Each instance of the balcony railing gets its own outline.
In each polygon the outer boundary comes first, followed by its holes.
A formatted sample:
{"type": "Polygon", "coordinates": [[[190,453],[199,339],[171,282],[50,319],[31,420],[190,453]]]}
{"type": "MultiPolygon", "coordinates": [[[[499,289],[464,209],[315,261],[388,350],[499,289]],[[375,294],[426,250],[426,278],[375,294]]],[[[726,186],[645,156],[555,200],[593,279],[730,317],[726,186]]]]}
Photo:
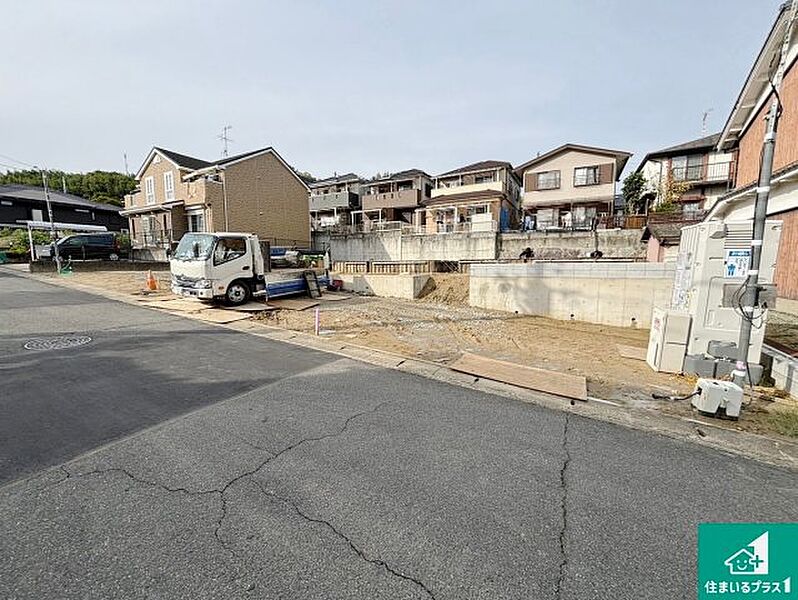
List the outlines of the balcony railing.
{"type": "Polygon", "coordinates": [[[131,243],[133,248],[169,248],[173,242],[171,229],[159,230],[140,232],[131,237],[131,243]]]}
{"type": "Polygon", "coordinates": [[[721,162],[708,164],[690,165],[671,168],[671,174],[674,180],[679,181],[697,182],[701,181],[712,182],[721,182],[730,181],[733,176],[734,161],[721,162]]]}

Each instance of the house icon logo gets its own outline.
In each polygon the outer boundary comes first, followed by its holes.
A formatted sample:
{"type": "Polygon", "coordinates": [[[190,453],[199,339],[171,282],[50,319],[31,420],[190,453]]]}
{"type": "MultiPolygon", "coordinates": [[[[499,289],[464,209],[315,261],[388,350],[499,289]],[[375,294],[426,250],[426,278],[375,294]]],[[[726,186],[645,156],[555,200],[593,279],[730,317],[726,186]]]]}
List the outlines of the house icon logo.
{"type": "Polygon", "coordinates": [[[747,545],[736,552],[723,562],[729,569],[731,575],[768,575],[768,532],[766,531],[747,545]]]}

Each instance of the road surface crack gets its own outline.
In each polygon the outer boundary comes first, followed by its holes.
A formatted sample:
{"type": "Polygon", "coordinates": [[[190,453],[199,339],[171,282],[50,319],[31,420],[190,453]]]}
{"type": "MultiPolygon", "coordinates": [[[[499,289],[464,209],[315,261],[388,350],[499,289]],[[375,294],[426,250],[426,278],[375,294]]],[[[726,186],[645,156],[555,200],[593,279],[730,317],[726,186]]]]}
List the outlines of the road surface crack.
{"type": "Polygon", "coordinates": [[[220,512],[214,530],[214,537],[218,544],[230,553],[235,554],[221,534],[228,512],[228,503],[225,495],[230,488],[242,479],[251,478],[276,459],[306,443],[334,438],[343,434],[354,420],[366,415],[374,413],[390,402],[386,401],[376,405],[370,409],[352,415],[345,420],[341,427],[332,433],[311,437],[303,438],[294,443],[287,446],[275,453],[250,442],[244,442],[250,446],[267,453],[269,456],[252,468],[237,475],[218,488],[195,490],[184,487],[172,487],[162,483],[137,476],[126,468],[118,467],[112,467],[88,471],[81,473],[71,473],[64,465],[58,466],[65,476],[53,483],[52,487],[58,485],[69,479],[79,479],[96,476],[118,473],[139,484],[159,489],[168,493],[180,493],[193,497],[212,495],[218,495],[220,500],[220,512]]]}
{"type": "Polygon", "coordinates": [[[278,501],[293,509],[295,513],[307,522],[322,525],[348,544],[351,549],[358,557],[364,561],[381,568],[390,575],[413,584],[423,591],[430,598],[435,599],[434,593],[428,588],[426,584],[416,577],[406,574],[390,565],[382,559],[370,557],[345,534],[329,521],[308,515],[293,501],[264,488],[260,482],[251,478],[265,496],[278,501]]]}
{"type": "Polygon", "coordinates": [[[566,535],[568,524],[567,497],[567,471],[571,461],[571,457],[568,447],[569,413],[565,412],[564,417],[562,447],[564,454],[564,459],[559,473],[559,477],[561,492],[561,528],[559,534],[559,546],[561,559],[559,566],[558,577],[555,588],[555,598],[561,598],[562,590],[567,568],[566,535]]]}

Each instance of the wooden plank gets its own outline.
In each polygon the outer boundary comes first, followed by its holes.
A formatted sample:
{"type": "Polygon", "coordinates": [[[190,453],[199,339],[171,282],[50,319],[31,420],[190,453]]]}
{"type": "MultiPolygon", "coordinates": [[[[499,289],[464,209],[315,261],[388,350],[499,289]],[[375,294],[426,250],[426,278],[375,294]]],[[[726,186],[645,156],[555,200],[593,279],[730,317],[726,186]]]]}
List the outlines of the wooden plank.
{"type": "Polygon", "coordinates": [[[229,310],[241,312],[250,312],[255,313],[259,312],[276,310],[276,307],[270,306],[264,303],[252,301],[245,304],[238,306],[234,306],[224,307],[223,306],[224,310],[229,310]]]}
{"type": "Polygon", "coordinates": [[[209,309],[211,305],[203,303],[197,300],[184,299],[180,298],[159,301],[145,302],[141,303],[141,305],[170,311],[191,312],[197,312],[209,309]]]}
{"type": "Polygon", "coordinates": [[[282,299],[269,300],[268,303],[271,306],[282,309],[295,310],[301,311],[320,305],[318,300],[287,298],[286,298],[282,299]]]}
{"type": "Polygon", "coordinates": [[[627,345],[617,344],[617,350],[621,357],[631,359],[645,361],[647,357],[647,349],[638,347],[629,346],[627,345]]]}
{"type": "Polygon", "coordinates": [[[329,302],[345,300],[352,298],[352,296],[343,294],[337,294],[329,292],[325,292],[323,296],[322,296],[320,300],[329,302]]]}
{"type": "Polygon", "coordinates": [[[209,309],[193,315],[193,318],[204,321],[223,324],[251,318],[251,314],[245,313],[237,313],[221,309],[209,309]]]}
{"type": "Polygon", "coordinates": [[[586,378],[582,376],[577,376],[550,370],[536,368],[480,356],[465,352],[458,360],[448,365],[453,370],[526,388],[574,399],[587,400],[586,378]]]}

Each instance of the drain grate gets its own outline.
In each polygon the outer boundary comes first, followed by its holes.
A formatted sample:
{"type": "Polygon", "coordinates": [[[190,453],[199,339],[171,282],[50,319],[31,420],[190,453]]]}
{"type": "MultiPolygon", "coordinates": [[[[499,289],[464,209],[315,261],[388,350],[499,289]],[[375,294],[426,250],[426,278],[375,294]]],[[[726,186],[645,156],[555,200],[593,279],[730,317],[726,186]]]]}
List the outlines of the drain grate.
{"type": "Polygon", "coordinates": [[[54,350],[70,348],[84,345],[91,342],[92,338],[88,336],[62,336],[51,338],[45,338],[31,339],[24,344],[24,348],[30,350],[54,350]]]}

